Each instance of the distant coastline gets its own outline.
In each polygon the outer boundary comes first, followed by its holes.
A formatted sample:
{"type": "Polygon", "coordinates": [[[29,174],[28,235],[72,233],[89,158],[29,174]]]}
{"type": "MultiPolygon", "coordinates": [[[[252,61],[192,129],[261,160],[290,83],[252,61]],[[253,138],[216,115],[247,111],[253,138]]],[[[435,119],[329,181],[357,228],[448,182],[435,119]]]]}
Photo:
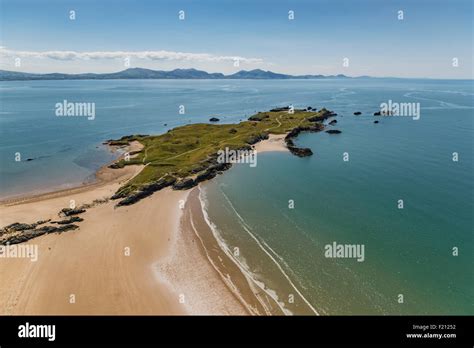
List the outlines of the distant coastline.
{"type": "MultiPolygon", "coordinates": [[[[18,72],[14,71],[0,70],[0,81],[39,80],[88,80],[92,79],[97,80],[120,79],[263,79],[267,79],[271,80],[278,79],[331,79],[336,78],[340,79],[353,78],[342,74],[334,75],[292,75],[276,73],[271,71],[266,71],[259,69],[249,70],[251,71],[242,70],[234,74],[226,75],[219,73],[209,73],[205,71],[194,69],[175,69],[170,71],[154,70],[142,68],[130,68],[125,70],[113,73],[85,73],[79,74],[51,73],[43,74],[18,72]]],[[[360,76],[364,78],[369,76],[360,76]]]]}
{"type": "Polygon", "coordinates": [[[55,81],[66,80],[138,80],[142,79],[155,80],[184,80],[188,79],[197,80],[305,80],[346,79],[350,80],[355,79],[389,79],[412,80],[420,79],[427,80],[443,80],[466,81],[473,81],[473,78],[445,78],[423,77],[372,76],[365,75],[357,76],[350,76],[342,74],[332,75],[313,74],[295,75],[278,73],[259,69],[249,70],[241,70],[233,74],[225,75],[222,73],[209,73],[205,71],[192,68],[186,69],[176,69],[168,71],[138,68],[130,68],[120,71],[112,73],[80,73],[76,74],[62,73],[33,73],[5,70],[0,70],[0,81],[34,81],[51,80],[55,81]]]}

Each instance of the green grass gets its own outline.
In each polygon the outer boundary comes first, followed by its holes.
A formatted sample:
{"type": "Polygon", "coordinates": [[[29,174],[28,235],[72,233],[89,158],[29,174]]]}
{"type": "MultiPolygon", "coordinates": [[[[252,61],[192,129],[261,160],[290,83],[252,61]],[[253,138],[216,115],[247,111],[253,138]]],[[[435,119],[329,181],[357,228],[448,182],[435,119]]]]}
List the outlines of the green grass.
{"type": "Polygon", "coordinates": [[[250,118],[261,121],[244,121],[238,124],[193,124],[175,128],[162,135],[154,136],[144,136],[140,135],[124,137],[108,143],[125,144],[134,139],[145,145],[138,155],[128,161],[122,160],[115,164],[120,167],[136,164],[145,164],[146,166],[139,174],[119,190],[118,193],[127,194],[137,190],[144,185],[151,183],[167,175],[171,175],[180,178],[191,176],[204,167],[210,156],[225,148],[236,149],[248,146],[248,141],[253,137],[266,134],[284,134],[299,126],[311,126],[315,124],[307,119],[313,117],[318,118],[324,116],[324,109],[318,112],[296,110],[291,114],[286,111],[258,113],[250,118]]]}

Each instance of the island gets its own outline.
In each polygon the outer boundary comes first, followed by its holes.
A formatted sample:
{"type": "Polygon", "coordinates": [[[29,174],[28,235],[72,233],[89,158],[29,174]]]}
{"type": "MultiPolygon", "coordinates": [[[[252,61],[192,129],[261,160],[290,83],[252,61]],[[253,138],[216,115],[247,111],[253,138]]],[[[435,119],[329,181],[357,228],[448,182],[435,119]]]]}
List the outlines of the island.
{"type": "Polygon", "coordinates": [[[133,154],[133,158],[123,159],[111,165],[111,168],[121,168],[128,165],[144,164],[145,166],[139,174],[123,186],[112,196],[112,200],[118,200],[117,206],[130,205],[148,196],[157,191],[169,186],[176,190],[188,189],[195,186],[200,182],[211,179],[231,167],[232,163],[221,163],[217,161],[218,151],[227,148],[233,150],[250,150],[254,144],[269,137],[269,134],[286,134],[285,141],[290,152],[300,157],[310,156],[313,152],[309,149],[296,147],[292,140],[302,132],[317,132],[325,129],[322,121],[336,114],[324,108],[318,111],[295,110],[287,106],[273,109],[267,112],[260,112],[237,124],[192,124],[179,127],[170,130],[164,134],[155,136],[139,135],[125,136],[117,140],[110,139],[104,143],[113,146],[127,146],[134,140],[144,145],[141,150],[133,154]]]}
{"type": "MultiPolygon", "coordinates": [[[[167,187],[177,190],[187,190],[231,168],[232,162],[219,162],[218,157],[219,150],[254,151],[254,145],[273,136],[278,136],[290,152],[299,157],[312,156],[312,149],[295,146],[294,140],[301,132],[318,132],[325,129],[324,121],[337,114],[324,108],[318,111],[314,109],[295,109],[285,106],[258,113],[237,124],[214,124],[204,123],[190,124],[174,128],[161,135],[151,135],[139,134],[124,136],[119,139],[109,139],[103,143],[113,148],[128,151],[108,167],[112,171],[137,164],[142,169],[127,181],[110,197],[95,200],[91,203],[72,208],[63,208],[57,214],[57,219],[45,219],[30,223],[16,222],[0,229],[0,245],[8,245],[21,243],[45,234],[60,233],[76,230],[84,219],[78,216],[98,205],[106,204],[110,199],[116,201],[115,207],[131,205],[152,194],[167,187]]],[[[327,133],[341,133],[336,130],[331,130],[327,133]]]]}

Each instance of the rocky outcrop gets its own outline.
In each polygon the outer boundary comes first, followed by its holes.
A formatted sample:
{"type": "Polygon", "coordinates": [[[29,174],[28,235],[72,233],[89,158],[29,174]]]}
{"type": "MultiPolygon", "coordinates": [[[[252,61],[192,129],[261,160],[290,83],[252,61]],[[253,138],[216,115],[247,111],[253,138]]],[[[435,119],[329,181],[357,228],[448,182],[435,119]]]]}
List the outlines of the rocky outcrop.
{"type": "MultiPolygon", "coordinates": [[[[58,227],[54,226],[45,226],[38,228],[35,227],[30,229],[22,230],[18,230],[8,233],[0,233],[0,245],[9,245],[21,243],[45,234],[54,233],[61,233],[67,231],[74,230],[80,227],[76,225],[72,224],[66,224],[58,227]]],[[[16,223],[12,225],[20,225],[25,226],[26,224],[16,223]]],[[[1,230],[5,231],[10,225],[1,230]]]]}
{"type": "Polygon", "coordinates": [[[259,113],[257,114],[252,116],[247,119],[250,121],[256,121],[258,122],[263,120],[269,118],[269,114],[259,113]]]}
{"type": "Polygon", "coordinates": [[[51,223],[59,224],[61,225],[65,225],[70,224],[76,222],[80,222],[84,220],[85,219],[75,216],[66,219],[58,221],[52,221],[51,223]]]}
{"type": "Polygon", "coordinates": [[[377,124],[380,122],[377,120],[372,123],[377,124]]]}
{"type": "Polygon", "coordinates": [[[195,181],[196,184],[201,182],[204,181],[209,180],[229,169],[233,166],[231,163],[217,163],[212,165],[208,168],[208,169],[198,174],[194,181],[195,181]]]}
{"type": "Polygon", "coordinates": [[[381,112],[379,111],[377,112],[376,113],[375,111],[374,116],[381,116],[381,112]]]}
{"type": "Polygon", "coordinates": [[[354,112],[354,116],[355,114],[357,116],[363,114],[360,112],[354,112]]]}
{"type": "Polygon", "coordinates": [[[17,222],[4,227],[2,230],[5,233],[9,233],[21,231],[28,230],[36,228],[37,224],[35,223],[31,224],[19,223],[17,222]]]}
{"type": "Polygon", "coordinates": [[[275,108],[270,110],[270,112],[276,112],[287,111],[291,108],[288,106],[284,106],[286,107],[281,107],[275,108]]]}
{"type": "Polygon", "coordinates": [[[208,120],[211,122],[218,122],[221,120],[219,118],[213,117],[208,120]]]}
{"type": "Polygon", "coordinates": [[[331,134],[339,134],[343,132],[339,130],[335,130],[331,129],[332,130],[327,130],[326,133],[331,134]]]}
{"type": "Polygon", "coordinates": [[[38,225],[39,225],[47,223],[51,221],[51,219],[46,219],[48,220],[40,220],[35,223],[38,225]]]}
{"type": "Polygon", "coordinates": [[[331,117],[334,117],[338,114],[324,108],[319,111],[319,114],[310,118],[308,118],[308,121],[313,122],[318,122],[323,121],[331,117]]]}
{"type": "Polygon", "coordinates": [[[313,153],[311,149],[307,148],[300,148],[292,146],[288,146],[289,151],[293,154],[299,157],[304,157],[311,156],[313,153]]]}
{"type": "Polygon", "coordinates": [[[333,125],[337,123],[337,120],[333,120],[329,122],[329,125],[333,125]]]}
{"type": "Polygon", "coordinates": [[[172,188],[175,190],[185,190],[193,187],[197,185],[198,182],[191,178],[185,178],[178,180],[173,184],[172,188]]]}
{"type": "Polygon", "coordinates": [[[75,209],[67,208],[63,208],[59,213],[58,215],[63,216],[68,216],[77,215],[85,212],[87,210],[80,208],[75,209]]]}
{"type": "Polygon", "coordinates": [[[199,173],[195,180],[198,183],[204,181],[209,180],[213,178],[217,175],[218,172],[217,171],[207,170],[200,174],[199,173]]]}
{"type": "Polygon", "coordinates": [[[293,139],[298,136],[302,132],[316,132],[325,128],[321,123],[317,123],[312,126],[299,126],[290,131],[284,138],[287,147],[291,153],[299,157],[304,157],[311,156],[313,153],[311,149],[307,148],[300,148],[294,145],[293,139]]]}
{"type": "Polygon", "coordinates": [[[285,141],[296,137],[302,132],[316,132],[320,131],[324,129],[324,126],[319,123],[312,126],[299,126],[291,130],[285,137],[285,141]]]}
{"type": "Polygon", "coordinates": [[[250,136],[246,141],[247,144],[252,145],[257,143],[263,140],[265,140],[269,138],[269,137],[268,133],[260,133],[262,134],[258,134],[250,136]]]}
{"type": "Polygon", "coordinates": [[[124,199],[118,202],[116,206],[124,206],[133,204],[144,198],[149,196],[155,192],[172,185],[176,182],[176,178],[169,176],[171,177],[162,178],[155,182],[150,184],[145,185],[138,190],[132,193],[127,195],[123,193],[117,193],[112,196],[111,199],[115,199],[124,198],[124,199]]]}

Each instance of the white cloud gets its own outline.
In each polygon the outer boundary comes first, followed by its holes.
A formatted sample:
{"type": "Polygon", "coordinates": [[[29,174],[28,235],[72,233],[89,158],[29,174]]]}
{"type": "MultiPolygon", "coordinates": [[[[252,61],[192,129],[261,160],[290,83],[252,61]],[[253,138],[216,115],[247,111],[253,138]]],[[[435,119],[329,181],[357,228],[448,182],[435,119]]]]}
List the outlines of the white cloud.
{"type": "Polygon", "coordinates": [[[66,61],[78,60],[105,59],[121,59],[128,58],[156,60],[177,61],[189,61],[212,62],[238,61],[244,63],[261,63],[264,61],[259,58],[249,58],[237,56],[221,56],[204,53],[195,53],[177,52],[161,50],[157,51],[91,51],[87,52],[69,51],[21,51],[11,50],[0,46],[0,56],[7,57],[43,58],[66,61]]]}

